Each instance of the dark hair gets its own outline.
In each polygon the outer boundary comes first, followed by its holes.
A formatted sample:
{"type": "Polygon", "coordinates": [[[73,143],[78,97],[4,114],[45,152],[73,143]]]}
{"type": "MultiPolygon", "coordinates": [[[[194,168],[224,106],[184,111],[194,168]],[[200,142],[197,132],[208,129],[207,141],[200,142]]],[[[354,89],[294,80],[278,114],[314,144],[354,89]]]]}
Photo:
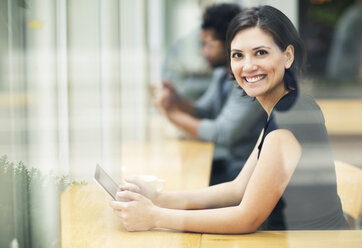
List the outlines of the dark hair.
{"type": "Polygon", "coordinates": [[[239,5],[235,4],[227,3],[222,4],[214,5],[207,8],[203,15],[203,21],[201,27],[203,29],[210,29],[214,30],[215,38],[225,42],[227,29],[230,22],[236,15],[240,13],[241,9],[239,5]]]}
{"type": "Polygon", "coordinates": [[[277,9],[273,7],[265,5],[265,6],[256,7],[245,9],[232,20],[228,28],[226,38],[226,43],[229,60],[229,66],[230,64],[230,55],[231,43],[235,35],[242,30],[253,27],[258,27],[271,35],[274,41],[283,52],[291,44],[294,48],[294,60],[292,66],[288,69],[285,70],[284,81],[285,88],[288,90],[297,90],[298,88],[296,78],[296,74],[302,71],[305,61],[305,48],[303,42],[294,26],[287,16],[277,9]]]}

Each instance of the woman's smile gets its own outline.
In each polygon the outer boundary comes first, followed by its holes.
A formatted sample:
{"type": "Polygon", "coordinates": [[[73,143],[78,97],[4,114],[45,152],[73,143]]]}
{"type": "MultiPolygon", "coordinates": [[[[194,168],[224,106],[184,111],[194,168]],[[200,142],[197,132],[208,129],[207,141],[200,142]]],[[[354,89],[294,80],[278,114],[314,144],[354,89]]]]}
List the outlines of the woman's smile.
{"type": "Polygon", "coordinates": [[[243,78],[246,83],[256,83],[264,79],[265,77],[266,79],[266,74],[257,74],[259,75],[248,76],[244,76],[243,78]]]}

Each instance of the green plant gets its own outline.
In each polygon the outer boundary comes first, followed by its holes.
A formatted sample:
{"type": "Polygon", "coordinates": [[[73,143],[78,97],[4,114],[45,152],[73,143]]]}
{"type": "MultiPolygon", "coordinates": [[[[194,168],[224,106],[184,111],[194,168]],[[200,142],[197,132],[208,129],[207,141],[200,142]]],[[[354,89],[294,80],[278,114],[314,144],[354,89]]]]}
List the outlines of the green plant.
{"type": "Polygon", "coordinates": [[[69,185],[77,182],[71,182],[69,176],[43,175],[39,169],[33,168],[29,169],[21,162],[16,164],[9,162],[6,156],[0,157],[0,221],[1,225],[0,232],[0,247],[8,247],[12,240],[16,239],[20,247],[60,247],[60,195],[69,185]]]}

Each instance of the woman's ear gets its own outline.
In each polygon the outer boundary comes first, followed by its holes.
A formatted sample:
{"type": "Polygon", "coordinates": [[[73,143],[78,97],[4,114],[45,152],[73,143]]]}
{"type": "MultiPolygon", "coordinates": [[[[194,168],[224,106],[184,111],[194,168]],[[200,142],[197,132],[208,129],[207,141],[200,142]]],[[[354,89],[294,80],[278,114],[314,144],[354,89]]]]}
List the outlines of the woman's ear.
{"type": "Polygon", "coordinates": [[[292,65],[294,60],[294,47],[291,45],[287,45],[289,46],[285,49],[284,53],[286,58],[285,65],[285,69],[289,69],[292,65]]]}

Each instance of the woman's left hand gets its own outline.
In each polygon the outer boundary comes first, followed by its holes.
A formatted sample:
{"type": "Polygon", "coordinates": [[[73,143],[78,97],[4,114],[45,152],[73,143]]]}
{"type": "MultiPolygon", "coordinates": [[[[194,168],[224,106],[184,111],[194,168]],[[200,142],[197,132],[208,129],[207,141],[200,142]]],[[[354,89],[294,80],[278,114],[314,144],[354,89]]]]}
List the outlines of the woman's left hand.
{"type": "Polygon", "coordinates": [[[155,227],[156,216],[156,211],[157,207],[151,201],[145,197],[137,193],[129,191],[122,191],[117,193],[118,198],[125,198],[131,200],[127,202],[116,201],[112,201],[110,204],[114,211],[120,218],[126,230],[131,231],[144,231],[149,230],[155,227]]]}

